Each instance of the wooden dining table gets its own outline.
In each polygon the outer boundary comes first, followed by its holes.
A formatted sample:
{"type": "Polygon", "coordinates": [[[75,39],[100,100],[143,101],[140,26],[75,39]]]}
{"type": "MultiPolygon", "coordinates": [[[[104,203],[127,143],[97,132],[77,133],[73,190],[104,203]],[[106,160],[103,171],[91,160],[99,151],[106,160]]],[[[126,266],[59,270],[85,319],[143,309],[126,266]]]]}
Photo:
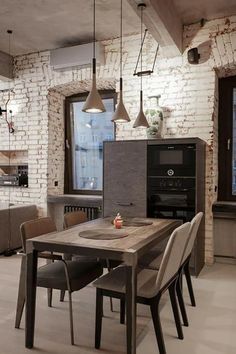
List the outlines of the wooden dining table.
{"type": "Polygon", "coordinates": [[[25,343],[26,348],[32,348],[34,344],[35,312],[36,296],[36,288],[38,253],[46,251],[64,253],[121,261],[126,267],[126,298],[127,318],[126,322],[127,344],[127,354],[136,354],[136,303],[137,281],[137,271],[139,258],[171,234],[172,231],[181,224],[181,220],[165,219],[150,219],[146,218],[141,220],[152,223],[144,226],[132,226],[132,222],[127,226],[122,227],[127,234],[127,237],[109,240],[97,239],[89,239],[80,237],[79,233],[86,230],[109,229],[114,229],[111,218],[102,218],[87,222],[60,232],[55,232],[30,239],[26,241],[27,264],[27,273],[26,280],[27,284],[26,291],[26,320],[25,343]]]}

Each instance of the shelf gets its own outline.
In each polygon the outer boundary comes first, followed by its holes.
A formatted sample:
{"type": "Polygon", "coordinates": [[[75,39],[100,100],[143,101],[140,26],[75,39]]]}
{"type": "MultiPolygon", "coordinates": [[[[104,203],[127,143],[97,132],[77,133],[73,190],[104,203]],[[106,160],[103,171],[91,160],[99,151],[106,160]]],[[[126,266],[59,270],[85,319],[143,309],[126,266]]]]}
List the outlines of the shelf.
{"type": "Polygon", "coordinates": [[[26,150],[0,150],[0,167],[6,167],[10,166],[14,167],[21,166],[27,166],[28,162],[28,151],[26,150]]]}

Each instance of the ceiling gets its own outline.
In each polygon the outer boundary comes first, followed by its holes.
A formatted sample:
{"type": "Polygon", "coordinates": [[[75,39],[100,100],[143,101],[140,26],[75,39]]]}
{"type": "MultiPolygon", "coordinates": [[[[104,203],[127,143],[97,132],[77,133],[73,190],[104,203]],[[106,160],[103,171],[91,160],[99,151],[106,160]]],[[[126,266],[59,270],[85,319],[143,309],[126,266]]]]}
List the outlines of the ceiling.
{"type": "Polygon", "coordinates": [[[209,20],[212,19],[219,18],[236,14],[236,0],[173,0],[176,9],[184,24],[190,24],[198,21],[202,18],[209,20]]]}
{"type": "MultiPolygon", "coordinates": [[[[11,54],[16,55],[84,43],[91,41],[92,35],[92,0],[0,0],[0,50],[8,53],[8,40],[7,29],[13,29],[11,54]]],[[[196,22],[202,18],[209,19],[221,17],[236,14],[236,0],[173,0],[176,10],[184,24],[196,22]]],[[[119,37],[119,13],[120,1],[116,0],[96,0],[97,19],[96,38],[100,40],[119,37]]],[[[123,1],[124,11],[124,34],[130,34],[139,32],[140,26],[139,21],[137,16],[126,0],[123,1]]]]}
{"type": "MultiPolygon", "coordinates": [[[[7,29],[13,30],[11,51],[13,55],[23,54],[32,52],[84,43],[88,42],[92,39],[93,27],[92,29],[93,19],[92,0],[0,0],[0,50],[8,53],[8,40],[7,29]]],[[[119,28],[120,1],[116,0],[96,0],[96,39],[101,40],[119,37],[119,28]]],[[[136,33],[140,27],[137,16],[131,8],[129,4],[124,0],[123,3],[124,21],[123,26],[124,30],[124,34],[136,33]]]]}

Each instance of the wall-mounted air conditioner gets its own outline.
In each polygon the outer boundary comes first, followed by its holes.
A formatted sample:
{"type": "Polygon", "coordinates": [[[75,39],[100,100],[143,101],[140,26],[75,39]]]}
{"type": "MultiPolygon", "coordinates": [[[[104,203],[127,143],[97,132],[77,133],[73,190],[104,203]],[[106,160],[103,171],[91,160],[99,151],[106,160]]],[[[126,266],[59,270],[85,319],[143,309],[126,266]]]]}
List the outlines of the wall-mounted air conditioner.
{"type": "MultiPolygon", "coordinates": [[[[93,43],[87,43],[89,44],[80,45],[52,50],[50,52],[50,63],[51,67],[55,70],[64,70],[80,66],[87,66],[91,65],[93,53],[93,43]]],[[[101,43],[97,42],[95,45],[96,56],[96,60],[98,65],[104,65],[105,61],[105,54],[104,47],[101,43]]]]}

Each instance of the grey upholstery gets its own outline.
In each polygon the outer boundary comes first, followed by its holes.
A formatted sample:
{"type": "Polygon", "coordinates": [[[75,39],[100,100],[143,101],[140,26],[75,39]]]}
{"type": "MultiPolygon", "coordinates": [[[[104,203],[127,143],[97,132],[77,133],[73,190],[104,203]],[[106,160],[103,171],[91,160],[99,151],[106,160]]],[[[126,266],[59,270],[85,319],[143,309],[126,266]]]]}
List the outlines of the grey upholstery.
{"type": "MultiPolygon", "coordinates": [[[[166,354],[166,352],[159,312],[159,305],[162,294],[168,289],[169,293],[177,331],[179,339],[183,339],[183,334],[176,297],[176,286],[179,276],[179,269],[186,247],[189,235],[190,227],[190,223],[186,223],[173,231],[168,242],[162,258],[159,270],[143,269],[138,269],[137,278],[137,293],[136,302],[142,303],[150,306],[154,327],[160,354],[166,354]]],[[[101,341],[102,320],[103,306],[103,296],[109,296],[119,298],[121,302],[121,312],[120,321],[124,324],[124,308],[128,306],[128,294],[126,295],[126,266],[120,266],[98,279],[93,283],[96,288],[96,316],[95,339],[95,348],[99,350],[101,341]]],[[[127,311],[127,337],[131,329],[128,326],[130,319],[130,315],[127,311]]],[[[127,352],[131,349],[127,347],[127,352]]]]}
{"type": "Polygon", "coordinates": [[[192,218],[191,224],[189,240],[186,247],[183,257],[182,262],[180,263],[184,263],[186,260],[191,254],[197,234],[199,227],[204,213],[200,212],[198,214],[197,213],[193,219],[192,218]]]}
{"type": "Polygon", "coordinates": [[[168,241],[170,237],[166,237],[162,242],[142,256],[139,260],[139,266],[142,268],[147,268],[157,270],[159,269],[163,256],[165,248],[166,248],[168,241]]]}
{"type": "MultiPolygon", "coordinates": [[[[137,277],[137,288],[138,296],[149,298],[156,296],[157,294],[165,285],[178,271],[187,242],[190,228],[190,223],[186,223],[175,229],[169,240],[162,259],[159,271],[148,269],[139,269],[137,277]]],[[[117,292],[121,293],[125,293],[125,286],[126,282],[125,271],[125,266],[120,266],[109,273],[101,277],[94,282],[93,285],[98,288],[117,292]]]]}
{"type": "Polygon", "coordinates": [[[16,205],[10,206],[10,212],[6,203],[1,203],[0,206],[0,253],[1,253],[8,249],[16,249],[21,247],[20,225],[24,222],[30,220],[37,218],[38,212],[36,205],[16,205]]]}
{"type": "MultiPolygon", "coordinates": [[[[72,309],[72,299],[71,295],[73,291],[79,290],[93,281],[102,274],[103,270],[101,265],[97,262],[70,261],[58,260],[54,261],[54,256],[51,254],[51,263],[49,263],[44,266],[39,267],[37,271],[37,286],[51,289],[68,290],[69,296],[70,321],[71,329],[71,343],[74,344],[73,320],[72,309]]],[[[56,232],[56,227],[52,219],[48,217],[45,217],[23,223],[21,226],[21,231],[22,245],[24,252],[27,239],[36,237],[40,235],[49,233],[56,232]]],[[[22,260],[21,271],[17,307],[15,327],[19,328],[25,300],[25,286],[26,258],[23,253],[22,260]]]]}
{"type": "MultiPolygon", "coordinates": [[[[102,274],[102,267],[97,262],[79,261],[81,262],[71,261],[66,262],[69,277],[70,281],[70,285],[71,291],[79,290],[86,286],[97,278],[102,274]]],[[[57,261],[56,262],[48,264],[39,268],[37,275],[37,286],[41,287],[57,289],[62,290],[68,290],[68,285],[63,262],[57,261]]]]}

